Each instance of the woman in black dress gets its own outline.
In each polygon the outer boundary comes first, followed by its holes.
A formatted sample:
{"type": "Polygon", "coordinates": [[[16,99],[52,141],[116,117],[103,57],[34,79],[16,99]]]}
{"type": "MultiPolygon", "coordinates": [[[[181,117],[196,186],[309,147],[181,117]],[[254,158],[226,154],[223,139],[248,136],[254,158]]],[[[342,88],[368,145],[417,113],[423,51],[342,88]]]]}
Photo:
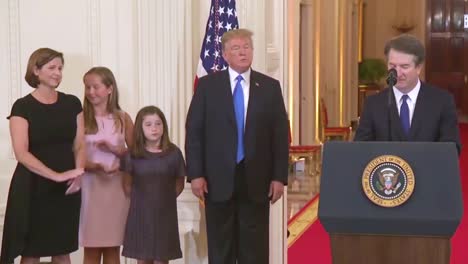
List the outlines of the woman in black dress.
{"type": "Polygon", "coordinates": [[[14,152],[18,163],[11,181],[6,210],[0,264],[12,263],[17,256],[21,255],[21,264],[39,263],[40,257],[51,256],[53,263],[70,263],[69,253],[78,249],[78,231],[80,204],[79,177],[83,172],[85,158],[84,153],[84,129],[81,103],[77,97],[55,91],[62,79],[63,54],[48,48],[37,49],[30,57],[25,78],[30,86],[36,88],[33,92],[17,100],[13,106],[9,117],[11,138],[14,152]]]}

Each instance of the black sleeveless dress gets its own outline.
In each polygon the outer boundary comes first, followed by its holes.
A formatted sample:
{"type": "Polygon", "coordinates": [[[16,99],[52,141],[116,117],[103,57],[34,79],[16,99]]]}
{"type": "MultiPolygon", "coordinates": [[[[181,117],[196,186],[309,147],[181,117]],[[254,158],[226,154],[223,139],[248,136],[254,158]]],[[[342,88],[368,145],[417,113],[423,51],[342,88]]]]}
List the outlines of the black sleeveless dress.
{"type": "MultiPolygon", "coordinates": [[[[53,256],[67,254],[78,249],[78,235],[80,204],[81,200],[80,193],[65,195],[67,184],[55,182],[33,173],[21,164],[18,163],[11,181],[7,203],[0,260],[1,264],[13,262],[16,257],[21,256],[32,257],[53,256]]],[[[14,103],[9,118],[15,116],[21,117],[27,120],[29,128],[29,149],[31,153],[48,167],[58,172],[62,172],[75,168],[73,145],[77,127],[77,116],[82,110],[81,102],[77,97],[59,92],[57,101],[52,104],[43,104],[36,100],[31,94],[19,99],[14,103]]]]}

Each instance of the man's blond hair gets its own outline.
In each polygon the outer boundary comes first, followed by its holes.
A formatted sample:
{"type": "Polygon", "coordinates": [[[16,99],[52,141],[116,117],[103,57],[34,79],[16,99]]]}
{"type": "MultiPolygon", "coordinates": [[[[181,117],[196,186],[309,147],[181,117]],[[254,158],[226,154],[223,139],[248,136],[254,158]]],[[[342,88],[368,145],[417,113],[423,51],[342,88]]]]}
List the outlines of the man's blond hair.
{"type": "Polygon", "coordinates": [[[247,29],[239,28],[241,29],[236,29],[228,31],[224,33],[221,40],[222,46],[222,50],[225,50],[226,43],[235,38],[248,38],[253,45],[252,40],[253,32],[247,29]]]}

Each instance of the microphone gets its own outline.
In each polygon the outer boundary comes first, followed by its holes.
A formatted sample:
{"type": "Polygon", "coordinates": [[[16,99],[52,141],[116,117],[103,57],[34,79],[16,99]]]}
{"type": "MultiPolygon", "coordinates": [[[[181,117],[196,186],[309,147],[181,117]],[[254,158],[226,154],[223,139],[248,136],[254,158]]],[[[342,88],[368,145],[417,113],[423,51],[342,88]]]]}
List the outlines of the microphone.
{"type": "Polygon", "coordinates": [[[390,68],[392,69],[388,70],[388,76],[387,74],[386,84],[387,82],[389,92],[388,93],[388,104],[389,108],[391,106],[392,94],[392,88],[397,82],[397,70],[396,72],[395,68],[390,68]]]}
{"type": "Polygon", "coordinates": [[[398,77],[397,71],[394,69],[396,68],[392,68],[388,71],[388,75],[386,81],[388,85],[388,103],[387,107],[388,113],[388,141],[393,141],[392,134],[392,120],[391,116],[392,108],[392,101],[394,101],[393,91],[393,87],[397,82],[397,75],[398,77]]]}
{"type": "Polygon", "coordinates": [[[393,68],[388,71],[388,76],[386,80],[386,81],[389,86],[389,88],[393,87],[397,82],[397,76],[398,78],[397,71],[393,68]]]}

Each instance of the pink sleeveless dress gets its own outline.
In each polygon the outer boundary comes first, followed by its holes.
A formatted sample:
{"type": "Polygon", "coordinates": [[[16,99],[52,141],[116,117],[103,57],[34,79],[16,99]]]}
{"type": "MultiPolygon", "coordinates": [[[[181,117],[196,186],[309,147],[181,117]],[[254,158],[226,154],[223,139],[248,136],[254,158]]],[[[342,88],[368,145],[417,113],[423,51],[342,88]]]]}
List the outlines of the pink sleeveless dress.
{"type": "MultiPolygon", "coordinates": [[[[82,198],[80,219],[79,238],[80,246],[87,247],[112,247],[122,245],[125,227],[129,206],[129,199],[125,196],[122,185],[122,176],[121,172],[110,173],[112,174],[87,172],[83,175],[82,182],[82,198]]],[[[104,139],[114,145],[125,145],[125,137],[123,133],[120,129],[115,129],[113,116],[108,116],[96,116],[98,131],[95,135],[91,134],[86,135],[87,159],[92,162],[99,163],[110,167],[114,163],[120,164],[119,158],[115,155],[111,153],[102,151],[95,146],[95,142],[104,139]]]]}

